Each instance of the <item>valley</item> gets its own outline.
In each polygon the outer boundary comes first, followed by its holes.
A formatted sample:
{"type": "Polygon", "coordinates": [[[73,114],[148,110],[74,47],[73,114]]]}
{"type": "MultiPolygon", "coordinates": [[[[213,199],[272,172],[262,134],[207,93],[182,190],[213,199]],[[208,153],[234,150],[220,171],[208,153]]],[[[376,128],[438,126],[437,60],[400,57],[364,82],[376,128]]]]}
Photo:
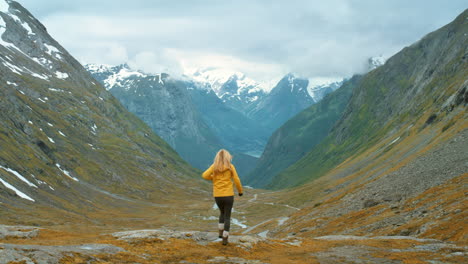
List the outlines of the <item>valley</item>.
{"type": "Polygon", "coordinates": [[[468,9],[453,21],[398,52],[381,65],[377,59],[369,71],[342,81],[311,89],[309,81],[290,73],[281,78],[268,93],[263,90],[265,83],[258,83],[240,73],[228,74],[214,70],[197,71],[192,79],[178,79],[164,73],[154,74],[144,73],[125,64],[114,66],[91,64],[83,66],[49,34],[46,27],[18,2],[0,0],[0,263],[377,263],[463,263],[468,261],[467,189],[468,181],[468,9]],[[230,243],[224,247],[217,235],[218,210],[212,196],[212,184],[201,177],[202,171],[211,164],[215,153],[221,148],[233,149],[234,161],[245,189],[243,197],[235,196],[230,243]]]}

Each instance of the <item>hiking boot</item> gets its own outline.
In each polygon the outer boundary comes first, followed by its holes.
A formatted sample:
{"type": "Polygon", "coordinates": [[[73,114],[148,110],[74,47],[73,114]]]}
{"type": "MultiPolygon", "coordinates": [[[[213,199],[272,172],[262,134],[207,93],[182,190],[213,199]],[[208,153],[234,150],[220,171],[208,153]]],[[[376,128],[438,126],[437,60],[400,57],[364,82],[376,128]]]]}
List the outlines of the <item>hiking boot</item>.
{"type": "Polygon", "coordinates": [[[224,237],[223,235],[222,240],[223,240],[222,243],[223,245],[227,245],[228,243],[228,236],[224,237]]]}
{"type": "Polygon", "coordinates": [[[219,230],[219,238],[222,238],[223,236],[223,231],[225,230],[219,230]]]}

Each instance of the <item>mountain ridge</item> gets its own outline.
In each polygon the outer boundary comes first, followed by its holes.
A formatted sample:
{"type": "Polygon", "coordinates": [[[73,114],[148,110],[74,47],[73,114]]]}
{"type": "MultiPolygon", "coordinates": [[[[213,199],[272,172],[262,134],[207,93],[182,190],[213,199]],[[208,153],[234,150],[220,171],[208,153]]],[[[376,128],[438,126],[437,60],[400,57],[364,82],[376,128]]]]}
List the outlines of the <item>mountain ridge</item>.
{"type": "Polygon", "coordinates": [[[379,141],[379,138],[392,131],[392,124],[406,124],[418,118],[426,118],[429,126],[433,121],[425,113],[433,110],[436,120],[447,115],[443,105],[451,105],[457,94],[463,94],[463,76],[467,75],[465,70],[456,70],[466,63],[466,55],[464,58],[462,45],[466,30],[466,10],[451,23],[434,32],[428,34],[424,38],[388,59],[384,66],[379,67],[365,75],[358,88],[353,93],[352,99],[346,109],[342,118],[336,123],[329,136],[302,159],[278,176],[276,183],[270,186],[290,186],[304,183],[306,179],[316,178],[332,167],[337,165],[352,153],[360,153],[366,148],[379,141]],[[299,175],[291,182],[284,177],[289,174],[299,175]],[[410,104],[409,99],[414,100],[415,104],[410,104]],[[382,126],[377,133],[373,130],[382,126]],[[429,100],[436,100],[437,104],[429,100]],[[383,100],[374,100],[379,97],[383,100]]]}

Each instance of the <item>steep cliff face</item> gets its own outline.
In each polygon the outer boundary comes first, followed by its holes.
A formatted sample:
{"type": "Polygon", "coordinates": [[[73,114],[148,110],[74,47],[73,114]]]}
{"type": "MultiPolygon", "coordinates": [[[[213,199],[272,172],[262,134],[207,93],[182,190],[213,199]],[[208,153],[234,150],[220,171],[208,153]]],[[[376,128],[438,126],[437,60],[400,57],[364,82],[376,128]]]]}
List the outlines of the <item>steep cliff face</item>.
{"type": "Polygon", "coordinates": [[[356,76],[345,82],[338,90],[326,96],[319,102],[309,107],[289,120],[277,130],[274,133],[270,138],[264,152],[260,158],[256,168],[249,175],[247,179],[248,184],[255,187],[266,187],[276,175],[297,161],[310,151],[313,147],[322,141],[328,134],[335,123],[342,115],[344,110],[348,103],[353,90],[360,80],[361,76],[356,76]]]}
{"type": "Polygon", "coordinates": [[[297,185],[319,177],[346,159],[361,153],[386,138],[393,138],[398,141],[405,139],[408,135],[404,128],[415,130],[417,134],[424,129],[441,123],[445,124],[444,131],[457,122],[464,122],[463,118],[466,113],[466,101],[468,68],[467,63],[467,10],[453,22],[434,32],[429,34],[414,44],[405,48],[387,61],[383,66],[379,67],[365,75],[355,89],[342,117],[335,125],[331,132],[323,142],[315,147],[300,160],[275,178],[270,187],[279,188],[297,185]],[[415,124],[422,119],[424,124],[414,129],[415,124]]]}
{"type": "Polygon", "coordinates": [[[196,176],[193,168],[183,161],[169,145],[152,132],[150,128],[123,107],[115,98],[93,79],[85,69],[62,47],[48,34],[44,26],[19,4],[13,1],[0,2],[0,156],[0,205],[3,220],[29,214],[22,222],[41,220],[41,212],[62,212],[63,217],[55,220],[64,222],[70,214],[78,217],[87,212],[119,207],[132,202],[136,209],[141,201],[162,201],[176,197],[176,193],[184,192],[185,188],[181,183],[196,176]]]}

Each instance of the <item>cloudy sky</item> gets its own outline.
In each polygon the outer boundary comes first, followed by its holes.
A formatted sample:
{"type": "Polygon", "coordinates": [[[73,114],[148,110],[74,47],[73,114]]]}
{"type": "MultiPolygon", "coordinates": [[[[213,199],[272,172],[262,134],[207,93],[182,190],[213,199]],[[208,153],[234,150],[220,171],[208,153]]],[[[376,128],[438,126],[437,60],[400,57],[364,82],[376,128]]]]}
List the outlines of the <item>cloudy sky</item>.
{"type": "Polygon", "coordinates": [[[18,0],[46,26],[50,34],[83,63],[119,64],[126,62],[136,68],[155,73],[163,71],[177,75],[197,68],[218,67],[244,72],[249,77],[262,81],[277,79],[289,71],[308,78],[339,78],[363,71],[367,58],[380,55],[388,57],[421,38],[426,34],[450,22],[467,7],[466,0],[319,0],[290,0],[286,1],[266,0],[239,0],[233,1],[211,0],[84,0],[74,1],[52,0],[18,0]]]}

